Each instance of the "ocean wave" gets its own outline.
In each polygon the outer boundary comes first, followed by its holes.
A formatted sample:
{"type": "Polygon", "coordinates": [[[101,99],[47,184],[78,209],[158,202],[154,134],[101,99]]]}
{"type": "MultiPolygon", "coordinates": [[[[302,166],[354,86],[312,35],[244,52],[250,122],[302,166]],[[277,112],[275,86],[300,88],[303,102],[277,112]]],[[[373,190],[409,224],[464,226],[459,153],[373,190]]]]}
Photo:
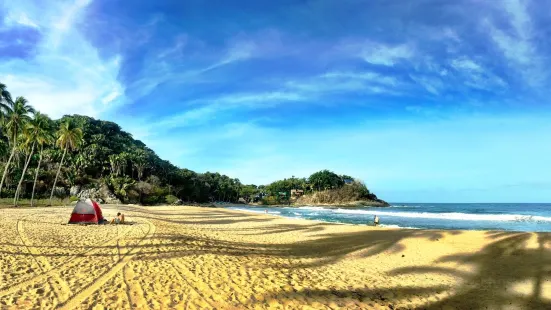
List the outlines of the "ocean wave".
{"type": "MultiPolygon", "coordinates": [[[[266,214],[266,211],[264,210],[255,210],[240,208],[235,208],[231,207],[227,209],[242,211],[249,212],[253,213],[266,214]]],[[[277,211],[268,211],[267,214],[281,214],[281,212],[277,211]]]]}
{"type": "Polygon", "coordinates": [[[331,209],[327,209],[323,207],[311,206],[307,206],[303,207],[299,207],[299,209],[304,210],[325,210],[329,211],[331,209]]]}
{"type": "Polygon", "coordinates": [[[388,228],[392,228],[409,229],[418,229],[420,228],[405,226],[393,225],[389,225],[381,224],[378,226],[388,228]]]}
{"type": "Polygon", "coordinates": [[[532,215],[510,214],[482,214],[460,213],[453,212],[449,213],[410,212],[390,212],[366,210],[357,210],[337,209],[332,211],[335,213],[343,214],[372,215],[396,217],[432,219],[462,220],[473,221],[488,221],[533,222],[551,222],[551,217],[538,216],[532,215]]]}

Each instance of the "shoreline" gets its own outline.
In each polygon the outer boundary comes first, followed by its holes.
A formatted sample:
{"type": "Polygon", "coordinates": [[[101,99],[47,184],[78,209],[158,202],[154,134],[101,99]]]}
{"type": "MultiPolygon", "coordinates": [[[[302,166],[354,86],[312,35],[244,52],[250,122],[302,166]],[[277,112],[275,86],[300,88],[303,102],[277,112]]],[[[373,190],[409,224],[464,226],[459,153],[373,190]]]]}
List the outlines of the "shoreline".
{"type": "MultiPolygon", "coordinates": [[[[260,211],[229,209],[233,207],[237,208],[242,207],[251,207],[246,205],[237,206],[233,205],[229,205],[226,207],[220,207],[223,209],[242,212],[246,214],[252,214],[268,216],[293,220],[310,221],[320,223],[334,224],[356,226],[362,227],[379,228],[395,229],[418,230],[441,231],[467,231],[490,232],[519,233],[551,233],[551,231],[530,231],[518,230],[496,229],[473,229],[451,228],[430,228],[407,226],[401,226],[394,224],[380,224],[377,226],[370,222],[366,223],[351,223],[334,221],[330,221],[318,219],[311,219],[299,217],[294,217],[271,213],[267,213],[260,211]]],[[[295,207],[299,208],[299,206],[284,206],[280,207],[270,206],[257,206],[259,207],[254,209],[275,209],[287,207],[295,207]]],[[[335,208],[327,208],[331,210],[335,208]]],[[[312,207],[318,207],[317,205],[312,207]]]]}
{"type": "Polygon", "coordinates": [[[408,229],[320,222],[238,210],[190,206],[162,206],[102,205],[102,211],[106,218],[122,211],[131,225],[65,225],[72,209],[65,207],[6,209],[0,218],[0,252],[0,275],[4,280],[0,288],[0,305],[7,308],[55,308],[65,305],[79,305],[83,308],[101,308],[242,309],[270,308],[301,309],[307,306],[316,309],[502,309],[551,309],[551,276],[546,272],[551,266],[551,233],[521,233],[498,231],[408,229]],[[41,266],[51,266],[53,272],[41,273],[41,266]]]}

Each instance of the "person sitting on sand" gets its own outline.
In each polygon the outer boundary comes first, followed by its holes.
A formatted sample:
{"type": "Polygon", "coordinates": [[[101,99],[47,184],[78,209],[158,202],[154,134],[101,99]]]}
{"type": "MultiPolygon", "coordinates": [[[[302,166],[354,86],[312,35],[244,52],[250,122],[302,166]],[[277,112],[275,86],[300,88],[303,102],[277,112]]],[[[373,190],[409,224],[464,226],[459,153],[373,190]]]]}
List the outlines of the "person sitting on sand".
{"type": "Polygon", "coordinates": [[[125,217],[123,213],[118,212],[116,217],[111,220],[110,224],[124,224],[125,222],[125,217]]]}

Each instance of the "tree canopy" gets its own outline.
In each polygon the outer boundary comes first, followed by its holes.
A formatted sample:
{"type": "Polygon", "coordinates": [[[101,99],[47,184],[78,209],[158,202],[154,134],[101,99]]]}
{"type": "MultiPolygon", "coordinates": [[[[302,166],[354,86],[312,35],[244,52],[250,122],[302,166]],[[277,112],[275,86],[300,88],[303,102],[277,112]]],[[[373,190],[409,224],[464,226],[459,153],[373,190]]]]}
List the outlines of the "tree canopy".
{"type": "Polygon", "coordinates": [[[0,184],[0,196],[5,197],[33,197],[44,198],[49,196],[68,197],[71,187],[77,186],[82,188],[106,186],[123,202],[150,204],[163,203],[176,197],[184,202],[211,202],[215,201],[238,202],[241,197],[247,202],[269,195],[276,195],[281,192],[287,193],[294,189],[300,189],[306,192],[318,191],[342,187],[350,176],[336,174],[327,170],[318,171],[307,178],[294,177],[273,182],[267,185],[243,185],[239,179],[214,172],[198,173],[188,169],[178,167],[161,158],[141,141],[134,139],[132,135],[122,130],[118,124],[80,115],[66,115],[57,120],[52,120],[34,109],[24,97],[18,97],[13,101],[6,85],[0,83],[0,116],[1,122],[0,149],[0,162],[4,172],[0,184]]]}

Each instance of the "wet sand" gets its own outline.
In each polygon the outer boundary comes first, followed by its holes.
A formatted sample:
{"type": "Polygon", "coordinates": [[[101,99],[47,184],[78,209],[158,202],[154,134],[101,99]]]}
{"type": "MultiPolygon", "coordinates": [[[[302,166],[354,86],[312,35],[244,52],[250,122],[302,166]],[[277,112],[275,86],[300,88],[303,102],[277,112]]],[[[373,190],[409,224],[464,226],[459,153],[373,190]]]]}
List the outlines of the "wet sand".
{"type": "Polygon", "coordinates": [[[107,225],[97,226],[63,225],[68,221],[72,208],[0,209],[0,309],[40,308],[45,309],[295,309],[551,309],[551,233],[523,233],[389,229],[347,225],[336,225],[221,209],[190,207],[159,207],[103,206],[104,215],[109,218],[121,210],[132,225],[107,225]]]}

